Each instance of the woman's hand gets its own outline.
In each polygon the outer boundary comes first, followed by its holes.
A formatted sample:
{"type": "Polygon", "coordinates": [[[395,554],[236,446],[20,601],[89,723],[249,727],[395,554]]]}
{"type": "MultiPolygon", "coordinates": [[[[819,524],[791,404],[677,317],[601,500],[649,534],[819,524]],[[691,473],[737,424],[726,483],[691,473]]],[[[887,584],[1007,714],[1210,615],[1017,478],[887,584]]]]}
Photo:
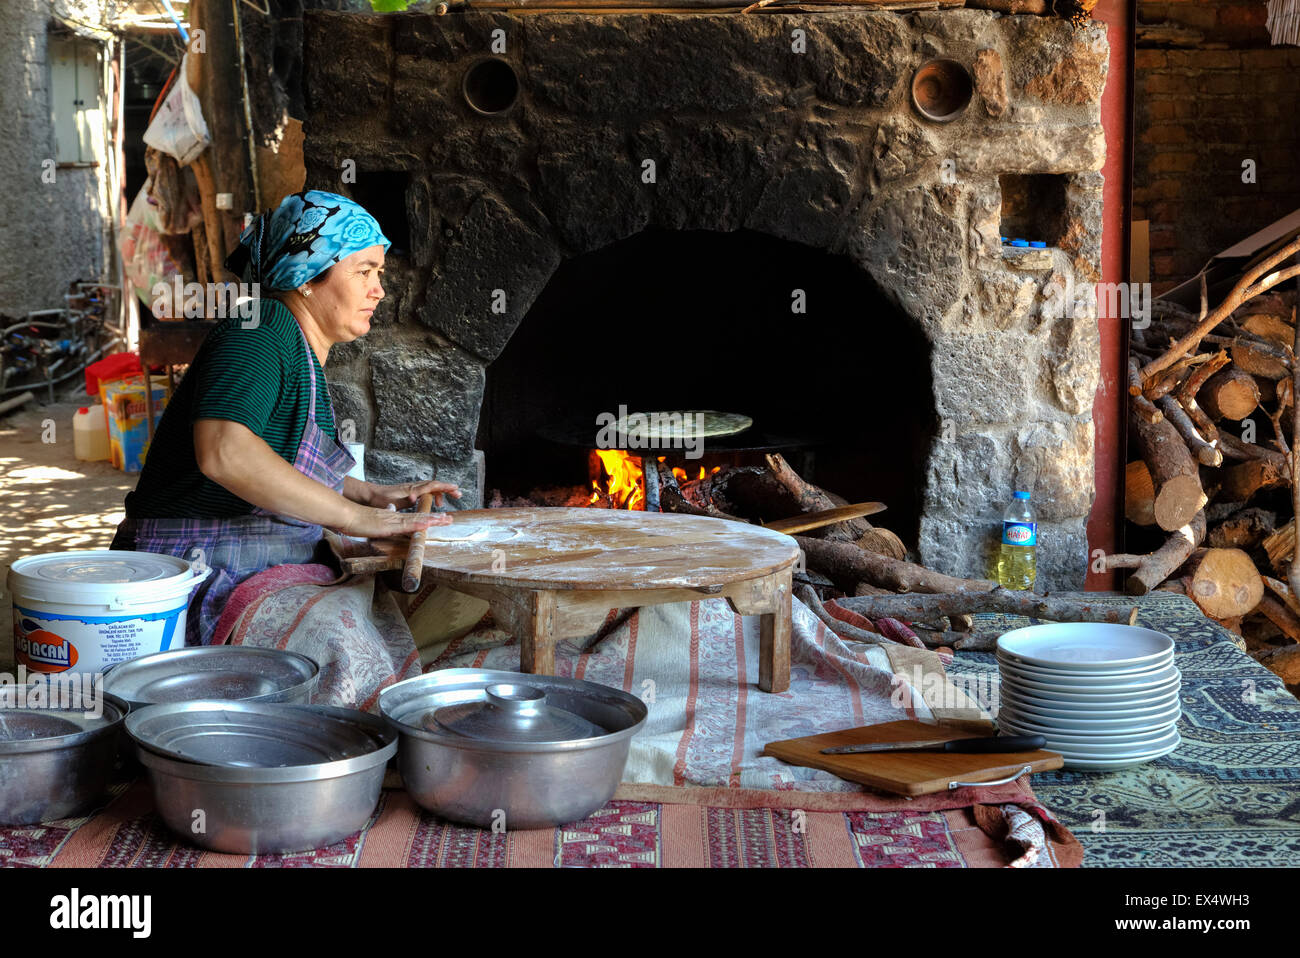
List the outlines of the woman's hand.
{"type": "Polygon", "coordinates": [[[456,484],[434,480],[387,485],[365,482],[367,497],[363,500],[358,500],[377,509],[385,509],[390,505],[399,510],[416,505],[420,497],[428,492],[434,494],[434,505],[438,507],[444,506],[444,494],[459,499],[461,494],[456,484]]]}
{"type": "Polygon", "coordinates": [[[390,538],[405,537],[417,531],[431,527],[451,524],[452,516],[442,513],[421,513],[399,512],[389,508],[376,508],[355,504],[344,525],[334,528],[341,534],[364,538],[390,538]]]}

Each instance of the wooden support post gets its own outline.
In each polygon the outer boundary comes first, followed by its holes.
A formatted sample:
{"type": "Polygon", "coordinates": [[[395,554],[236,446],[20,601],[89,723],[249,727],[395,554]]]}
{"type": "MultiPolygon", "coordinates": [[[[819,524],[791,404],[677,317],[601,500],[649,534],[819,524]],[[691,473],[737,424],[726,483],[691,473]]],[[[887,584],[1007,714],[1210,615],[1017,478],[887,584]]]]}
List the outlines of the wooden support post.
{"type": "Polygon", "coordinates": [[[556,597],[553,591],[533,591],[523,595],[524,601],[517,617],[519,628],[521,671],[525,673],[555,675],[555,661],[554,648],[556,640],[556,597]]]}
{"type": "Polygon", "coordinates": [[[776,577],[776,610],[760,615],[760,637],[759,688],[765,692],[780,693],[788,690],[790,683],[790,657],[792,598],[792,572],[788,569],[776,577]]]}

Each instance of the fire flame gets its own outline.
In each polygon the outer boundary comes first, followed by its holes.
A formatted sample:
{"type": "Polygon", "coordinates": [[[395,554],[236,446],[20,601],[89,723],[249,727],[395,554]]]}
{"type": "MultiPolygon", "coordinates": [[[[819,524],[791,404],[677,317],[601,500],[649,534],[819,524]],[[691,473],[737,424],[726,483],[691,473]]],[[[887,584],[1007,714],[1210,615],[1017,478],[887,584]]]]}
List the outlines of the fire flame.
{"type": "MultiPolygon", "coordinates": [[[[682,467],[672,467],[672,472],[674,476],[679,482],[688,480],[688,474],[682,467]]],[[[705,467],[701,466],[697,478],[699,480],[705,479],[707,475],[719,472],[722,467],[716,466],[707,472],[705,467]]]]}
{"type": "MultiPolygon", "coordinates": [[[[644,473],[640,458],[618,450],[595,450],[602,464],[606,478],[604,489],[597,480],[592,481],[592,493],[588,501],[592,506],[607,499],[616,508],[631,510],[645,510],[644,473]]],[[[673,475],[680,481],[685,481],[690,477],[682,467],[672,467],[673,475]]],[[[716,466],[709,470],[701,465],[697,478],[701,480],[710,474],[719,472],[721,467],[716,466]]],[[[664,462],[664,457],[658,457],[659,462],[664,462]]]]}
{"type": "Polygon", "coordinates": [[[644,475],[640,459],[618,450],[596,450],[607,477],[604,494],[597,482],[593,480],[593,493],[590,502],[594,504],[607,494],[616,508],[632,510],[645,510],[644,475]]]}

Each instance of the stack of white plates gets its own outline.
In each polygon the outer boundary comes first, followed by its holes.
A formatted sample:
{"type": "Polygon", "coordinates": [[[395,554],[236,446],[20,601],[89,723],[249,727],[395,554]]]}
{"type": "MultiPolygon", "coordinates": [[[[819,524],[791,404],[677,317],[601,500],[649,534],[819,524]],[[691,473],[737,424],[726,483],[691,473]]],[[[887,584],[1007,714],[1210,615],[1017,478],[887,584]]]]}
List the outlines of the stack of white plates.
{"type": "Polygon", "coordinates": [[[1180,675],[1173,663],[1174,641],[1161,633],[1137,627],[1096,623],[1064,623],[1034,626],[1009,632],[997,639],[997,656],[1001,680],[998,726],[1008,734],[1040,734],[1046,738],[1046,748],[1062,754],[1068,767],[1102,771],[1136,765],[1171,753],[1181,741],[1175,727],[1180,714],[1180,675]]]}

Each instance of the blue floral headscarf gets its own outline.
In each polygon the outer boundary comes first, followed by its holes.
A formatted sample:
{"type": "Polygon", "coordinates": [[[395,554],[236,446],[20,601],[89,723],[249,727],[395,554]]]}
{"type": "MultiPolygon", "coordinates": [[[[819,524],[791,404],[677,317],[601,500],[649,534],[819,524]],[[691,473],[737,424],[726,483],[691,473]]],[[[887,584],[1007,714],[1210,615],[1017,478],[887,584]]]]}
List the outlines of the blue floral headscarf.
{"type": "Polygon", "coordinates": [[[252,281],[270,290],[291,290],[299,287],[345,257],[374,245],[382,245],[386,251],[391,245],[372,215],[352,200],[337,194],[315,190],[309,190],[287,196],[275,211],[263,213],[244,230],[240,237],[240,244],[226,261],[227,268],[242,276],[249,267],[252,281]]]}

